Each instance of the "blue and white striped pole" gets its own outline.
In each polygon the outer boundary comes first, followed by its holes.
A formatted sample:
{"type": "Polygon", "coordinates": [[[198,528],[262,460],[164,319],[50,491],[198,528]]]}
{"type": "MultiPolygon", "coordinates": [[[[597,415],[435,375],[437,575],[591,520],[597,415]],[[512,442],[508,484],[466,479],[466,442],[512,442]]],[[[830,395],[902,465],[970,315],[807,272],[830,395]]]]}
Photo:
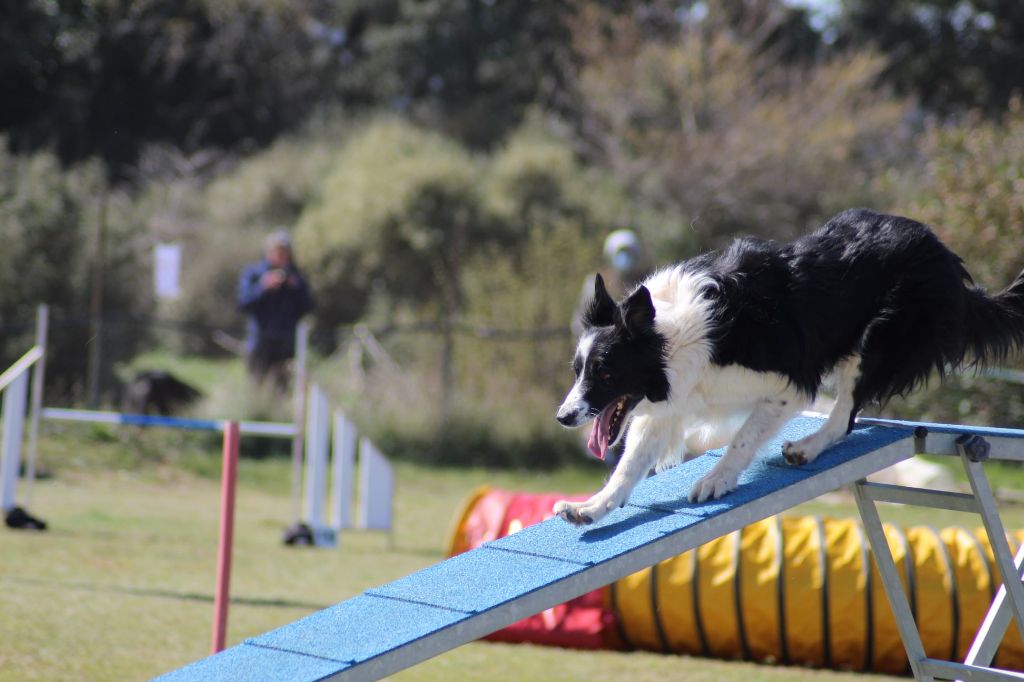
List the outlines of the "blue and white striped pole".
{"type": "MultiPolygon", "coordinates": [[[[102,423],[114,425],[153,427],[165,427],[191,430],[224,432],[227,420],[212,420],[113,412],[106,411],[59,408],[42,408],[41,417],[48,420],[88,423],[102,423]]],[[[243,421],[239,423],[241,434],[290,439],[296,434],[296,428],[293,424],[277,422],[243,421]]]]}

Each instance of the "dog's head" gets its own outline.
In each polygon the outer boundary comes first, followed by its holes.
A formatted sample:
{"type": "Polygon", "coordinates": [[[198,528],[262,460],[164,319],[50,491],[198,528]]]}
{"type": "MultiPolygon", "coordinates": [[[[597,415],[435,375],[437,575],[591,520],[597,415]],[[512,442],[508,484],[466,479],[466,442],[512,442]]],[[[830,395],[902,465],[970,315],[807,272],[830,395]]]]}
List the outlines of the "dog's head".
{"type": "Polygon", "coordinates": [[[668,399],[669,386],[665,371],[665,340],[655,329],[655,309],[649,291],[642,285],[620,304],[616,304],[607,291],[599,273],[595,279],[594,296],[583,316],[583,331],[579,340],[573,363],[575,382],[559,408],[556,417],[563,426],[577,427],[596,417],[588,446],[593,455],[603,459],[608,449],[620,439],[632,410],[644,399],[656,402],[668,399]]]}

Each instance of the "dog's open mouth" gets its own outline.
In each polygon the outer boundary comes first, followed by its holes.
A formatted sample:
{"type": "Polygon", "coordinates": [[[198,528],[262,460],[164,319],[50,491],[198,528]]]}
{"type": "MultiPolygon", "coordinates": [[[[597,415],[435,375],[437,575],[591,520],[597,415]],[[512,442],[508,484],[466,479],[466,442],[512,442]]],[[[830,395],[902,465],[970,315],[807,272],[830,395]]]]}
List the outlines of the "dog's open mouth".
{"type": "Polygon", "coordinates": [[[616,443],[628,418],[629,414],[641,398],[628,395],[624,395],[615,400],[602,410],[595,420],[588,442],[588,448],[593,455],[600,459],[604,459],[609,448],[616,443]]]}

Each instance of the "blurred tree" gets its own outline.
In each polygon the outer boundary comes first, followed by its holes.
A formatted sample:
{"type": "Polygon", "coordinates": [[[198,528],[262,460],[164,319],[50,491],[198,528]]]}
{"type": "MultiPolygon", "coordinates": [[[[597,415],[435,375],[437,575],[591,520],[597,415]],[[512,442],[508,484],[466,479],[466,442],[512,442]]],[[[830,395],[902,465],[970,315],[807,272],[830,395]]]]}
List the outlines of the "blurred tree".
{"type": "Polygon", "coordinates": [[[1001,120],[984,120],[976,113],[955,126],[932,123],[921,137],[919,147],[923,164],[890,173],[882,182],[894,184],[893,196],[901,197],[896,210],[931,225],[945,242],[964,259],[968,269],[980,284],[994,291],[1008,286],[1024,267],[1024,112],[1020,98],[1014,98],[1001,120]]]}
{"type": "Polygon", "coordinates": [[[181,243],[185,248],[181,299],[158,302],[158,314],[185,323],[194,331],[186,335],[168,335],[162,343],[176,351],[211,353],[224,349],[212,332],[216,330],[238,337],[243,321],[235,300],[239,274],[244,265],[260,258],[264,237],[275,228],[291,228],[317,192],[326,171],[336,154],[331,144],[345,134],[345,125],[337,117],[316,117],[296,131],[279,137],[267,148],[241,158],[217,156],[214,163],[203,153],[187,157],[171,147],[146,147],[135,173],[145,184],[135,195],[149,240],[181,243]]]}
{"type": "Polygon", "coordinates": [[[837,46],[874,47],[889,57],[889,62],[882,76],[902,93],[916,96],[924,105],[941,113],[948,113],[976,107],[991,115],[1000,115],[1011,95],[1024,89],[1024,4],[1015,0],[843,0],[835,29],[838,38],[837,46]]]}
{"type": "MultiPolygon", "coordinates": [[[[893,169],[877,180],[883,185],[882,192],[895,198],[888,210],[929,223],[948,246],[961,256],[976,282],[990,291],[998,291],[1009,285],[1024,267],[1024,111],[1020,99],[1015,98],[999,121],[986,118],[976,111],[956,125],[932,122],[918,139],[918,150],[922,163],[893,169]]],[[[929,388],[896,401],[888,408],[890,414],[936,421],[982,423],[1008,426],[1024,424],[1024,393],[1019,385],[973,376],[955,377],[940,387],[936,382],[929,388]]],[[[1020,368],[1024,357],[1008,357],[1007,362],[1020,368]]]]}
{"type": "Polygon", "coordinates": [[[0,100],[7,103],[0,112],[0,129],[8,129],[13,150],[29,150],[52,144],[65,164],[95,156],[105,160],[116,177],[136,161],[141,147],[155,143],[173,144],[188,154],[207,147],[238,149],[264,144],[306,117],[328,92],[341,66],[340,54],[348,49],[344,32],[328,29],[335,16],[325,3],[242,0],[225,4],[204,0],[29,0],[0,4],[0,100]]]}
{"type": "Polygon", "coordinates": [[[463,274],[470,261],[515,238],[505,223],[487,210],[480,196],[481,163],[456,142],[395,120],[386,120],[371,125],[346,144],[324,182],[319,200],[304,212],[297,230],[298,253],[309,269],[311,281],[333,293],[329,300],[321,302],[320,314],[335,322],[348,321],[365,311],[351,306],[368,301],[372,292],[386,296],[389,320],[394,319],[394,307],[410,303],[433,312],[443,341],[441,366],[446,415],[450,410],[454,386],[454,326],[467,298],[463,274]]]}
{"type": "Polygon", "coordinates": [[[566,20],[575,4],[570,0],[549,0],[545,2],[496,2],[492,0],[377,0],[364,4],[365,36],[358,56],[341,75],[339,81],[345,102],[384,105],[476,148],[497,143],[519,124],[528,106],[537,102],[552,105],[565,96],[565,80],[572,63],[571,46],[566,20]]]}
{"type": "Polygon", "coordinates": [[[355,110],[385,106],[474,145],[491,145],[516,126],[529,104],[563,98],[565,74],[571,60],[565,18],[571,10],[569,0],[540,3],[504,3],[475,0],[291,1],[236,0],[224,3],[213,0],[28,0],[0,4],[0,100],[8,104],[0,112],[0,130],[9,131],[13,150],[30,150],[52,144],[66,164],[96,155],[106,160],[116,176],[122,177],[146,144],[171,144],[189,155],[206,148],[241,150],[264,145],[324,104],[340,103],[355,110]]]}
{"type": "MultiPolygon", "coordinates": [[[[47,302],[51,308],[50,356],[47,365],[47,382],[61,399],[82,394],[89,334],[86,316],[90,291],[89,265],[100,206],[97,197],[109,191],[101,164],[94,162],[63,171],[54,155],[44,152],[20,156],[11,156],[0,138],[0,242],[5,246],[0,251],[0,365],[5,367],[31,346],[36,303],[47,302]]],[[[108,309],[123,317],[139,312],[148,288],[142,269],[135,212],[128,198],[122,193],[109,192],[106,216],[108,234],[107,271],[103,294],[108,309]]],[[[108,342],[128,354],[141,340],[138,330],[112,320],[105,335],[108,342]]],[[[101,368],[108,387],[113,368],[109,362],[101,368]]]]}
{"type": "Polygon", "coordinates": [[[837,209],[874,201],[869,180],[909,145],[899,131],[908,106],[875,89],[884,60],[867,52],[832,60],[804,59],[782,38],[795,19],[779,2],[746,2],[747,13],[724,10],[734,3],[693,5],[693,10],[664,17],[652,31],[649,20],[638,22],[633,12],[618,13],[590,6],[573,22],[574,46],[584,60],[577,87],[581,98],[579,125],[595,157],[648,200],[687,217],[705,247],[745,233],[787,240],[805,231],[837,209]]]}

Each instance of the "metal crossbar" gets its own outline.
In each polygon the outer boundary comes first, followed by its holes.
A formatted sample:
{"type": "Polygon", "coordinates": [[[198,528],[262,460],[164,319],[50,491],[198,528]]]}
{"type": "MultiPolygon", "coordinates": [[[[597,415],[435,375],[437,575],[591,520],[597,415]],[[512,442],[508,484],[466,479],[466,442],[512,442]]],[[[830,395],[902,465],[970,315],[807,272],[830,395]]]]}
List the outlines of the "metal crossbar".
{"type": "MultiPolygon", "coordinates": [[[[1012,615],[1024,633],[1024,585],[1021,581],[1021,565],[1024,560],[1024,547],[1013,557],[982,462],[998,455],[998,446],[1009,442],[1014,446],[1000,458],[1017,459],[1019,440],[1003,430],[989,430],[990,437],[998,443],[995,449],[986,437],[959,427],[947,427],[933,439],[927,427],[939,425],[908,424],[902,421],[901,426],[915,426],[915,447],[920,453],[956,455],[960,458],[972,490],[969,494],[873,483],[861,479],[853,485],[854,495],[909,661],[915,679],[930,682],[934,680],[965,680],[987,682],[991,680],[1024,680],[1024,674],[990,667],[1012,615]],[[989,538],[1002,584],[975,638],[963,663],[933,659],[926,654],[914,616],[879,517],[875,502],[888,502],[976,513],[980,515],[989,538]]],[[[877,424],[883,420],[870,420],[877,424]]]]}
{"type": "MultiPolygon", "coordinates": [[[[228,421],[222,420],[194,419],[169,416],[123,413],[104,411],[61,408],[42,408],[41,417],[46,420],[113,424],[111,425],[168,427],[189,430],[212,431],[223,432],[228,421]]],[[[267,437],[292,438],[297,434],[297,428],[294,424],[279,422],[239,421],[241,435],[258,435],[267,437]]]]}
{"type": "MultiPolygon", "coordinates": [[[[1001,585],[982,623],[965,659],[965,663],[970,665],[987,666],[991,664],[1001,641],[1005,635],[1011,616],[1009,603],[1005,586],[1001,585]]],[[[1019,572],[1024,562],[1024,545],[1022,543],[1015,558],[1015,569],[1019,572]]]]}
{"type": "Polygon", "coordinates": [[[39,346],[34,346],[6,370],[0,376],[0,391],[2,391],[17,378],[32,367],[34,363],[42,357],[44,352],[39,346]]]}

